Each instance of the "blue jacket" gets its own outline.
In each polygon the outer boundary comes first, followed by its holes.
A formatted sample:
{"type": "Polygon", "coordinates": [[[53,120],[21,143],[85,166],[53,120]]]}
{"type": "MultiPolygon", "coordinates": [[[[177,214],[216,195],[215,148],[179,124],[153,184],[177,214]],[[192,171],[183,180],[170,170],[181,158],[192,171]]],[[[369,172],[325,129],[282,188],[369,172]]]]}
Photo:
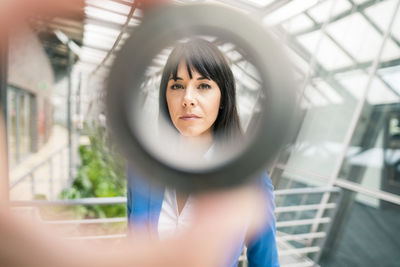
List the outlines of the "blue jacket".
{"type": "MultiPolygon", "coordinates": [[[[127,174],[128,184],[127,201],[128,219],[129,223],[151,233],[157,228],[158,221],[164,196],[164,188],[159,188],[149,184],[129,167],[127,174]]],[[[247,258],[249,267],[274,267],[279,266],[279,262],[275,237],[275,220],[268,220],[269,222],[256,238],[247,243],[247,258]]],[[[269,176],[265,173],[259,181],[267,197],[268,201],[267,205],[268,209],[268,218],[274,218],[274,204],[273,187],[269,176]]],[[[243,237],[242,242],[238,245],[236,250],[229,262],[229,266],[237,266],[239,256],[241,255],[245,242],[243,237]]]]}

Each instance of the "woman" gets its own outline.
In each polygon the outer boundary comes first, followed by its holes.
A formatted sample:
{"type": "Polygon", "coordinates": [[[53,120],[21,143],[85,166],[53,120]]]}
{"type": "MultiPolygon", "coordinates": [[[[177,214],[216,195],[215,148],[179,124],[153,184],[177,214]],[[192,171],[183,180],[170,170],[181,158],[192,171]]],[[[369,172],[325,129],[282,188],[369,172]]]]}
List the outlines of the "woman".
{"type": "MultiPolygon", "coordinates": [[[[160,115],[165,117],[175,128],[181,136],[182,141],[187,149],[195,148],[197,153],[206,153],[215,143],[236,140],[242,136],[236,104],[234,77],[226,59],[216,46],[209,42],[201,39],[195,39],[182,44],[177,45],[170,55],[163,71],[160,87],[159,103],[160,107],[160,115]]],[[[178,233],[192,223],[191,211],[196,203],[194,199],[186,194],[177,192],[172,188],[158,188],[148,184],[130,169],[128,169],[128,219],[131,224],[146,228],[151,235],[163,239],[178,233]]],[[[273,220],[268,220],[269,222],[261,232],[254,238],[245,242],[245,232],[232,249],[232,256],[226,260],[226,266],[236,266],[240,255],[246,242],[249,266],[279,266],[275,237],[275,225],[273,220]]],[[[264,174],[259,181],[268,200],[268,217],[273,219],[273,188],[268,175],[264,174]]]]}

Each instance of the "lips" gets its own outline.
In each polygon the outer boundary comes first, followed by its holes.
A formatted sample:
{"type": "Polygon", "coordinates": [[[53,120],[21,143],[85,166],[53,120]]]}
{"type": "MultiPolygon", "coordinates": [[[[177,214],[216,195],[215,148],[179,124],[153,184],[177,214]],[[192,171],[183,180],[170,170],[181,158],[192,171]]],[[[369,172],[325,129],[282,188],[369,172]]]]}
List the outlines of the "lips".
{"type": "Polygon", "coordinates": [[[183,120],[193,120],[201,118],[201,117],[195,114],[186,114],[180,117],[179,118],[183,120]]]}

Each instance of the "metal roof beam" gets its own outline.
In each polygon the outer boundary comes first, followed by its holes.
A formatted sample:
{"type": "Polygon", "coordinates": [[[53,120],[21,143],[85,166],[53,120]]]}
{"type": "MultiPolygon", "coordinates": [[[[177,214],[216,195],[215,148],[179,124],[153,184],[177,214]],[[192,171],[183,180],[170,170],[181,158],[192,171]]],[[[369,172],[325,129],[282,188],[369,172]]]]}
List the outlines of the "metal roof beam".
{"type": "MultiPolygon", "coordinates": [[[[339,14],[335,16],[332,16],[328,23],[332,23],[346,17],[355,13],[356,12],[361,12],[371,6],[379,2],[383,1],[385,0],[371,0],[369,1],[364,3],[356,6],[354,9],[354,7],[339,14]]],[[[297,36],[313,32],[322,28],[323,24],[324,23],[316,23],[316,24],[306,29],[298,31],[290,35],[298,37],[297,36]]]]}
{"type": "MultiPolygon", "coordinates": [[[[371,66],[372,62],[373,61],[368,61],[364,62],[358,63],[352,66],[344,67],[340,68],[330,71],[331,74],[336,75],[336,74],[348,72],[357,69],[366,69],[371,66]]],[[[386,68],[400,65],[400,58],[390,60],[386,61],[379,62],[378,69],[386,68]]]]}

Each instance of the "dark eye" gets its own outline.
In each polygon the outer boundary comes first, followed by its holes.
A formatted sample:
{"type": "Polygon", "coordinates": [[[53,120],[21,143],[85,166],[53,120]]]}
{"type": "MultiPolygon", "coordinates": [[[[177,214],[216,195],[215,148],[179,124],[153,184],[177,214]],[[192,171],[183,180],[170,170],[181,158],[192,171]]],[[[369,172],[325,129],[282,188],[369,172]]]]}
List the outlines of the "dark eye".
{"type": "Polygon", "coordinates": [[[201,83],[203,84],[200,84],[198,88],[201,89],[211,89],[211,86],[210,85],[206,83],[201,83]]]}
{"type": "Polygon", "coordinates": [[[183,89],[183,85],[182,85],[178,83],[174,83],[176,84],[172,84],[170,87],[170,89],[175,90],[179,89],[183,89]]]}

